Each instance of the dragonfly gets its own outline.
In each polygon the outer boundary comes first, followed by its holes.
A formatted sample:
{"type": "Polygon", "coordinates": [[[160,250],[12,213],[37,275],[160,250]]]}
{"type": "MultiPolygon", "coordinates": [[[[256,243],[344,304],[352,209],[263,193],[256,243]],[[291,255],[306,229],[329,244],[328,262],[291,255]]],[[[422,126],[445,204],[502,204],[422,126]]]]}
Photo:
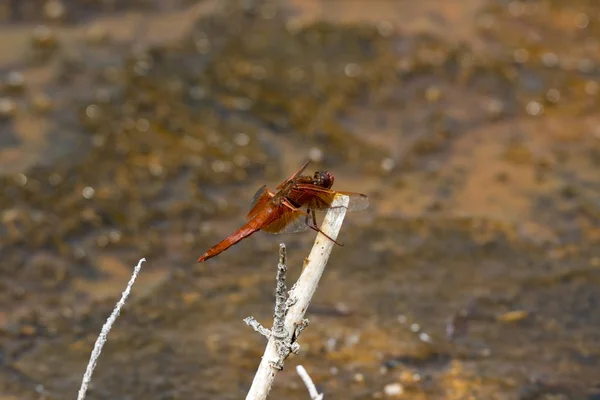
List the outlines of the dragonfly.
{"type": "Polygon", "coordinates": [[[265,185],[258,189],[253,199],[252,204],[244,225],[208,250],[197,261],[203,262],[221,253],[259,230],[273,234],[302,232],[309,228],[322,234],[336,244],[342,246],[342,244],[329,237],[318,227],[315,211],[326,211],[332,208],[333,199],[338,195],[344,195],[349,197],[348,211],[357,211],[366,209],[369,205],[369,199],[365,194],[353,192],[331,190],[335,176],[328,171],[318,171],[311,175],[301,175],[311,161],[307,160],[299,170],[277,186],[275,193],[265,185]]]}

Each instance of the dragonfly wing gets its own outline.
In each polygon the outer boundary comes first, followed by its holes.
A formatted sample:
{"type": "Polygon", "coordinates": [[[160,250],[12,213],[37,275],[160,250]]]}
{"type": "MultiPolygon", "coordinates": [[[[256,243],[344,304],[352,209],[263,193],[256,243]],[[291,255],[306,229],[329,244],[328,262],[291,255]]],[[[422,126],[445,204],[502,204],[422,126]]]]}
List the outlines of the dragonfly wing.
{"type": "Polygon", "coordinates": [[[348,211],[357,211],[366,209],[369,205],[369,200],[367,196],[361,193],[349,192],[340,192],[315,185],[309,184],[297,184],[292,190],[289,197],[293,199],[296,203],[304,205],[310,209],[326,211],[331,205],[336,195],[344,195],[349,197],[348,211]]]}
{"type": "Polygon", "coordinates": [[[270,200],[274,195],[267,187],[268,186],[264,185],[258,189],[253,198],[251,209],[247,215],[246,219],[249,220],[253,218],[259,211],[268,205],[270,200]]]}
{"type": "Polygon", "coordinates": [[[287,196],[297,204],[304,206],[310,209],[320,210],[321,209],[328,209],[333,201],[336,192],[313,184],[296,184],[287,196]]]}
{"type": "Polygon", "coordinates": [[[263,231],[274,234],[292,233],[305,231],[308,227],[306,222],[307,214],[300,210],[291,210],[291,209],[282,207],[281,215],[269,224],[261,228],[263,231]]]}
{"type": "Polygon", "coordinates": [[[281,189],[284,185],[290,181],[295,178],[304,171],[306,167],[307,167],[311,160],[309,158],[303,165],[303,166],[287,179],[277,186],[277,189],[281,189]]]}
{"type": "Polygon", "coordinates": [[[348,211],[361,211],[367,209],[369,206],[369,198],[365,194],[353,192],[348,192],[338,191],[337,194],[348,196],[349,200],[348,211]]]}

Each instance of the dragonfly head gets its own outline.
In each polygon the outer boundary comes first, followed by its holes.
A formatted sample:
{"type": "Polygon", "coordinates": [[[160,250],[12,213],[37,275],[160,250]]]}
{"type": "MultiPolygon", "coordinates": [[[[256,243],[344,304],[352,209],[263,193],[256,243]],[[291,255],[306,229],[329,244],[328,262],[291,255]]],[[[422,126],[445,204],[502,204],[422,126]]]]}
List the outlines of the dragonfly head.
{"type": "Polygon", "coordinates": [[[327,171],[316,171],[313,178],[314,180],[314,184],[318,186],[323,187],[328,189],[331,188],[334,182],[334,175],[327,171]]]}

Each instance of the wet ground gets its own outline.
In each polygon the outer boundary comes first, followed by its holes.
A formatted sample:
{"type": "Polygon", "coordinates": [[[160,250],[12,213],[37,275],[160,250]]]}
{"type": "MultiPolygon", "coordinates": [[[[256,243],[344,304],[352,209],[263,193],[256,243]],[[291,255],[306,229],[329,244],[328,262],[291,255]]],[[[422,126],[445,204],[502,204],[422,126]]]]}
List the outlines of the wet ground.
{"type": "Polygon", "coordinates": [[[250,314],[267,325],[271,317],[278,242],[287,242],[291,279],[295,278],[315,236],[310,233],[280,236],[259,233],[205,264],[194,263],[200,254],[241,224],[255,189],[266,182],[272,189],[310,156],[316,160],[311,169],[326,168],[336,175],[336,188],[364,192],[372,198],[369,211],[348,215],[340,237],[346,246],[335,249],[308,316],[312,324],[301,334],[301,354],[291,357],[276,382],[272,398],[301,399],[309,398],[293,367],[301,362],[330,399],[365,399],[393,397],[416,399],[600,399],[600,6],[594,0],[334,1],[129,1],[126,7],[115,1],[31,0],[0,3],[0,256],[0,400],[74,398],[98,332],[140,258],[148,261],[98,363],[89,399],[239,399],[246,394],[266,343],[241,321],[250,314]]]}

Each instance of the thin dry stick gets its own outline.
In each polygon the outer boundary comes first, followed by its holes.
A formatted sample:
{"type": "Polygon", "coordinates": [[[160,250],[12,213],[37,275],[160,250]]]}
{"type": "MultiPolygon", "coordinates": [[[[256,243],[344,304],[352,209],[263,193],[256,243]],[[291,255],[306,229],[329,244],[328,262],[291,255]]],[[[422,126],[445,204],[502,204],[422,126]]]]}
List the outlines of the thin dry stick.
{"type": "Polygon", "coordinates": [[[285,244],[281,243],[280,245],[278,269],[277,275],[276,301],[275,305],[273,330],[270,330],[264,327],[255,319],[251,316],[244,319],[245,323],[250,326],[259,333],[269,339],[270,339],[273,334],[277,340],[280,351],[285,345],[287,337],[286,338],[284,327],[285,316],[287,311],[286,304],[288,299],[286,277],[287,270],[286,261],[286,249],[285,244]]]}
{"type": "MultiPolygon", "coordinates": [[[[284,322],[285,340],[281,339],[270,333],[268,343],[246,400],[266,400],[277,373],[283,367],[283,361],[291,351],[297,349],[296,339],[301,330],[306,326],[304,315],[316,290],[334,244],[330,239],[319,233],[307,260],[305,260],[305,267],[301,275],[291,291],[287,303],[288,307],[284,322]],[[287,344],[287,354],[281,354],[283,344],[287,344]]],[[[336,240],[343,222],[349,202],[348,196],[336,196],[332,204],[332,208],[327,212],[321,227],[322,231],[332,239],[336,240]]]]}
{"type": "Polygon", "coordinates": [[[301,365],[297,365],[296,370],[303,381],[308,390],[311,400],[323,400],[324,396],[323,394],[319,394],[314,383],[313,382],[305,368],[301,365]]]}
{"type": "Polygon", "coordinates": [[[84,375],[78,395],[78,400],[84,400],[85,398],[88,387],[90,381],[98,359],[105,343],[109,332],[120,313],[121,308],[122,308],[141,269],[142,263],[146,261],[143,257],[137,264],[125,290],[122,295],[119,301],[116,305],[111,314],[103,326],[100,334],[97,339],[84,375]]]}

